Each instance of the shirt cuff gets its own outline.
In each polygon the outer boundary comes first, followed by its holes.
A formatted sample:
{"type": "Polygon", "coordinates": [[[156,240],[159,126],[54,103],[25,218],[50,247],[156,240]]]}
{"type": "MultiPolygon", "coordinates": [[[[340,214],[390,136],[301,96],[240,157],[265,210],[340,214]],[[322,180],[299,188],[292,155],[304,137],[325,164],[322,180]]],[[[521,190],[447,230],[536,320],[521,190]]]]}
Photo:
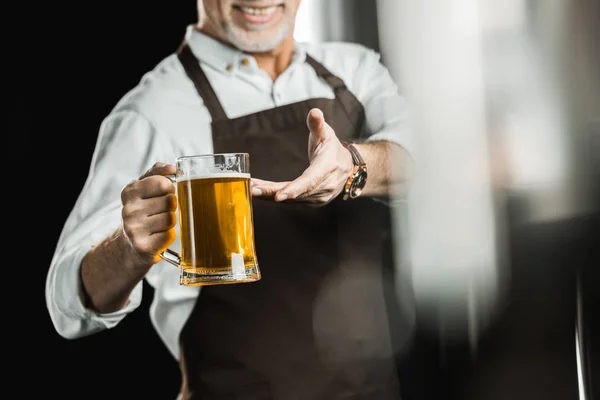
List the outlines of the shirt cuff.
{"type": "Polygon", "coordinates": [[[130,300],[126,306],[122,309],[112,313],[98,313],[85,307],[83,297],[83,290],[80,275],[80,268],[82,259],[87,253],[91,247],[80,247],[63,258],[61,267],[56,271],[55,282],[55,298],[56,306],[61,313],[70,318],[89,321],[92,325],[101,326],[108,329],[115,326],[128,314],[135,309],[141,304],[142,296],[142,282],[138,283],[130,295],[130,300]]]}

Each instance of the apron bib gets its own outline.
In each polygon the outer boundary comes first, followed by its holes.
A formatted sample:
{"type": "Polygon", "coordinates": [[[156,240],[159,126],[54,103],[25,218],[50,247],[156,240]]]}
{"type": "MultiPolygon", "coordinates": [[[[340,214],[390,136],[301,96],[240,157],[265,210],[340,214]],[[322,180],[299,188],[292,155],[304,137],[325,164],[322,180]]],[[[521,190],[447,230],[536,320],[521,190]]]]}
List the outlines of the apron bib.
{"type": "MultiPolygon", "coordinates": [[[[361,399],[376,400],[399,399],[399,389],[390,336],[385,296],[383,265],[390,262],[390,211],[387,206],[366,197],[344,202],[340,196],[328,205],[317,208],[302,204],[280,204],[265,200],[253,199],[256,248],[262,279],[254,283],[202,287],[196,305],[180,334],[182,381],[183,399],[314,400],[361,399]]],[[[212,116],[214,153],[246,152],[250,154],[250,171],[254,177],[275,181],[290,181],[298,177],[309,165],[307,149],[309,131],[306,124],[307,115],[312,108],[320,108],[341,141],[363,138],[365,125],[365,109],[343,82],[309,55],[306,62],[313,67],[317,75],[334,89],[335,99],[318,98],[287,105],[232,119],[228,118],[206,76],[188,46],[184,43],[177,54],[212,116]]]]}

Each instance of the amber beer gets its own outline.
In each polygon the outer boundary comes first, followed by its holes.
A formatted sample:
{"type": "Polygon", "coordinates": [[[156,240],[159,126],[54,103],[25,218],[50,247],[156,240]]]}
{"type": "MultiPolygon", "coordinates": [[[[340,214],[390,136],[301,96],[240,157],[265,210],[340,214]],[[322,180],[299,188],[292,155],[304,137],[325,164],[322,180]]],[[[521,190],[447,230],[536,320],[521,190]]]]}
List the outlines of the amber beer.
{"type": "Polygon", "coordinates": [[[231,173],[192,178],[178,181],[177,186],[180,228],[180,237],[182,252],[182,267],[187,274],[219,277],[231,275],[242,280],[256,280],[258,276],[256,269],[257,263],[253,235],[253,217],[249,174],[231,173]]]}
{"type": "Polygon", "coordinates": [[[180,283],[189,286],[198,286],[258,281],[261,277],[254,244],[254,229],[250,177],[247,153],[183,157],[178,159],[176,185],[178,212],[179,236],[181,248],[181,253],[168,249],[160,255],[165,260],[180,268],[180,283]]]}

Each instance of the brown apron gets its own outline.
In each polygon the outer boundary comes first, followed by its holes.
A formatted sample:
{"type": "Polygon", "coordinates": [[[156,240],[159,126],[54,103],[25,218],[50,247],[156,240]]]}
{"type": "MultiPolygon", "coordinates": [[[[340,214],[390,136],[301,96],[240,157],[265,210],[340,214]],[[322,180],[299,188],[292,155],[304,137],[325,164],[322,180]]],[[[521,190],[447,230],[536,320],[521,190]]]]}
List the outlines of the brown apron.
{"type": "MultiPolygon", "coordinates": [[[[300,204],[280,204],[264,200],[253,200],[257,255],[263,278],[256,283],[203,287],[195,307],[180,335],[182,379],[182,398],[187,399],[217,400],[228,399],[275,400],[399,399],[399,394],[383,291],[382,266],[384,259],[384,245],[389,237],[390,212],[387,206],[367,198],[345,201],[339,198],[328,205],[318,208],[300,204]]],[[[309,165],[307,115],[312,108],[319,107],[341,140],[360,139],[364,133],[365,117],[364,108],[343,82],[310,56],[306,60],[321,78],[334,89],[335,99],[316,98],[232,119],[227,117],[214,91],[189,47],[184,43],[177,54],[212,116],[214,153],[249,152],[252,177],[275,181],[290,181],[299,176],[309,165]]]]}

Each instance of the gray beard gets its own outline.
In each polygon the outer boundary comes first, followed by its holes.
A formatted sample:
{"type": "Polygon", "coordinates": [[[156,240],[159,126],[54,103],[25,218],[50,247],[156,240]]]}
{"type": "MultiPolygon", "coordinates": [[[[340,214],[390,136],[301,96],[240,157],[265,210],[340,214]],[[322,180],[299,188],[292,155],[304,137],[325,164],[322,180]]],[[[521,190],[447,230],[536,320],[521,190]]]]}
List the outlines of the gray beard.
{"type": "Polygon", "coordinates": [[[279,46],[288,36],[290,31],[289,24],[282,24],[274,35],[267,39],[263,39],[255,41],[248,39],[246,32],[238,28],[232,24],[227,26],[225,31],[228,41],[237,48],[245,52],[252,53],[261,53],[273,50],[279,46]]]}

